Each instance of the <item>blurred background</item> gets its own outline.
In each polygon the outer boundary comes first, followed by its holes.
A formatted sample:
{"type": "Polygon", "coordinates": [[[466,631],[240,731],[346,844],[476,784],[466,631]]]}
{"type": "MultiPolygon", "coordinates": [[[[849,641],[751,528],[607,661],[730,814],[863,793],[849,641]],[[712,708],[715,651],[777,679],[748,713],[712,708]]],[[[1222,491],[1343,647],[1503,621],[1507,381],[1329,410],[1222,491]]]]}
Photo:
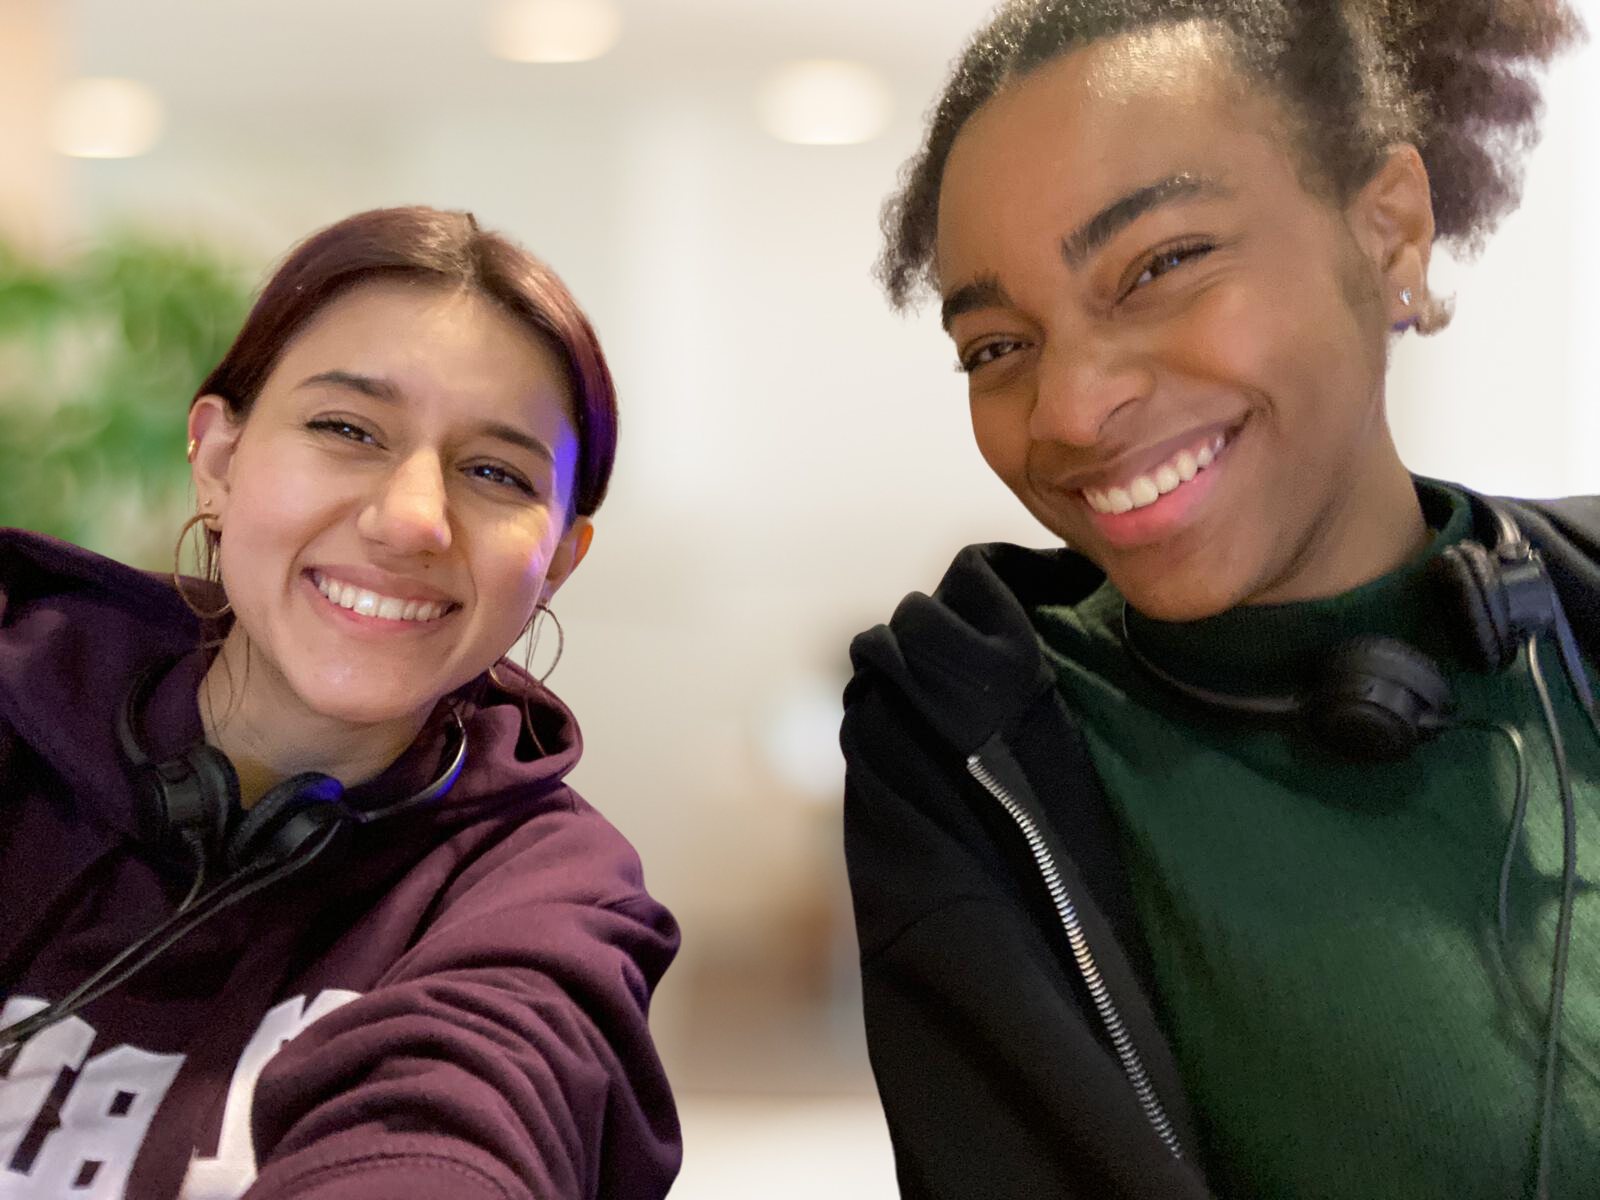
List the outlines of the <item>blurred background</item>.
{"type": "MultiPolygon", "coordinates": [[[[682,1101],[687,1161],[673,1197],[892,1197],[892,1164],[862,1045],[853,938],[840,847],[838,716],[850,634],[885,618],[906,590],[931,589],[954,551],[971,540],[1049,541],[987,472],[970,441],[961,378],[933,313],[892,316],[870,280],[878,206],[919,138],[920,118],[985,0],[0,0],[0,522],[49,531],[145,567],[166,565],[188,509],[182,425],[189,395],[223,349],[272,262],[307,232],[363,208],[411,202],[469,209],[549,260],[593,316],[620,383],[624,420],[617,476],[588,562],[558,597],[567,650],[553,684],[580,716],[588,751],[574,781],[640,848],[650,885],[685,927],[684,951],[659,993],[652,1023],[682,1101]]],[[[1600,490],[1599,330],[1600,51],[1592,46],[1558,64],[1550,79],[1545,139],[1530,161],[1525,204],[1474,264],[1439,263],[1435,289],[1457,295],[1456,323],[1432,341],[1405,339],[1390,388],[1393,422],[1413,469],[1526,496],[1600,490]]],[[[1579,0],[1595,27],[1600,0],[1579,0]]]]}

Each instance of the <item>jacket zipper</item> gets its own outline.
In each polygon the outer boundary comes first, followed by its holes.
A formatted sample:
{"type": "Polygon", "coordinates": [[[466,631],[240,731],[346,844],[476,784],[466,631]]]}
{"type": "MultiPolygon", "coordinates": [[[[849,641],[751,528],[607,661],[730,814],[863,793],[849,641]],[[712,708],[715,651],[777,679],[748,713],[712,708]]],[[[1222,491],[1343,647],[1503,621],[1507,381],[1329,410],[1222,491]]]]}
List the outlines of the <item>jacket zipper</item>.
{"type": "Polygon", "coordinates": [[[1054,859],[1032,815],[1006,789],[975,754],[967,757],[967,771],[1005,810],[1023,834],[1036,866],[1043,878],[1070,945],[1076,964],[1127,1077],[1151,1127],[1174,1158],[1181,1160],[1184,1156],[1170,1119],[1154,1089],[1137,1050],[1099,970],[1087,942],[1076,908],[1062,881],[1054,859]]]}

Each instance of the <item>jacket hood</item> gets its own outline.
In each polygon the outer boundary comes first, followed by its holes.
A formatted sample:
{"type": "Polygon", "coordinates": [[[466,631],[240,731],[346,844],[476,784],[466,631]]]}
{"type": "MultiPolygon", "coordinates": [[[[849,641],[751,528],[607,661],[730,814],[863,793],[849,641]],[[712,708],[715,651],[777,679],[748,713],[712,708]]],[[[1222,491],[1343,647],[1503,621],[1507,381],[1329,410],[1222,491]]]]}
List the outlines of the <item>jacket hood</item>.
{"type": "MultiPolygon", "coordinates": [[[[1082,555],[1066,547],[1030,549],[1004,543],[972,545],[959,552],[933,594],[911,593],[899,604],[889,622],[857,636],[850,651],[857,674],[870,669],[894,687],[945,740],[963,754],[970,754],[996,733],[1004,734],[1041,694],[1055,686],[1055,678],[1044,659],[1029,613],[1037,606],[1075,604],[1093,593],[1106,579],[1102,571],[1082,555]]],[[[1578,640],[1593,656],[1600,644],[1600,518],[1600,497],[1547,501],[1496,500],[1516,520],[1524,535],[1542,554],[1578,640]]],[[[1494,524],[1482,496],[1450,483],[1473,502],[1479,537],[1492,545],[1494,524]]]]}
{"type": "MultiPolygon", "coordinates": [[[[0,531],[0,756],[8,734],[44,761],[67,785],[85,819],[132,838],[141,838],[130,765],[116,732],[136,683],[151,670],[165,671],[138,717],[142,744],[154,760],[180,753],[203,737],[195,693],[206,665],[200,623],[167,578],[139,571],[54,539],[19,531],[0,531]]],[[[571,711],[517,667],[501,661],[495,673],[504,687],[481,677],[457,693],[467,739],[467,757],[460,779],[441,801],[405,818],[408,831],[421,821],[434,828],[428,842],[504,809],[536,807],[575,765],[581,753],[581,737],[571,711]],[[525,728],[523,699],[538,741],[525,728]]],[[[444,737],[442,720],[435,720],[413,746],[379,776],[347,791],[345,800],[358,808],[393,803],[423,786],[438,772],[444,737]]],[[[208,601],[207,584],[192,580],[193,593],[208,601]]]]}
{"type": "Polygon", "coordinates": [[[1055,683],[1032,629],[1029,611],[1037,602],[1069,603],[1093,593],[1105,576],[1083,556],[1064,547],[1034,551],[1002,542],[967,547],[958,554],[933,594],[911,593],[899,605],[889,622],[857,636],[850,650],[857,675],[870,669],[896,688],[948,743],[965,755],[973,752],[991,736],[1004,729],[1055,683]]]}

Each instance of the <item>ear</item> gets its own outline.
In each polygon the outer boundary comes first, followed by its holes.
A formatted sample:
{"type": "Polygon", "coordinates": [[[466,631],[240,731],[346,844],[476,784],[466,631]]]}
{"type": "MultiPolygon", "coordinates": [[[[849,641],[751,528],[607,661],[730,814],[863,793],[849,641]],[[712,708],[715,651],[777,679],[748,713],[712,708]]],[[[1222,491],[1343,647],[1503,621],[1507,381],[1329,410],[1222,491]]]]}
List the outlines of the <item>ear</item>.
{"type": "Polygon", "coordinates": [[[206,522],[213,530],[221,528],[231,488],[231,463],[245,424],[241,421],[236,423],[222,397],[207,395],[198,399],[191,408],[188,421],[188,431],[193,449],[191,453],[192,474],[199,511],[214,514],[216,520],[206,522]]]}
{"type": "Polygon", "coordinates": [[[592,521],[588,516],[575,515],[563,535],[552,557],[540,595],[539,603],[548,603],[558,589],[576,569],[586,555],[592,542],[594,529],[592,521]]]}
{"type": "Polygon", "coordinates": [[[1434,221],[1428,172],[1415,145],[1399,142],[1386,150],[1378,170],[1353,198],[1345,215],[1352,233],[1371,262],[1383,289],[1384,311],[1391,327],[1404,327],[1416,321],[1428,295],[1427,276],[1434,235],[1434,221]],[[1408,305],[1401,298],[1408,291],[1413,301],[1408,305]]]}

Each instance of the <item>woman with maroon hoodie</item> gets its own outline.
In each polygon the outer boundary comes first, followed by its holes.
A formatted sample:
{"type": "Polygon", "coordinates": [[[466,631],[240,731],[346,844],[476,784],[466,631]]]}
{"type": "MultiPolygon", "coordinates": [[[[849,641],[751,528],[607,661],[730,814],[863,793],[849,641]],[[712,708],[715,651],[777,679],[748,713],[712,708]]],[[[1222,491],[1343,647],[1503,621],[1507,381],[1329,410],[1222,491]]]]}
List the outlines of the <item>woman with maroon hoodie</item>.
{"type": "Polygon", "coordinates": [[[585,556],[613,462],[617,415],[611,379],[592,327],[548,267],[463,214],[413,208],[364,212],[315,235],[289,255],[191,406],[189,448],[208,580],[163,580],[26,532],[0,534],[0,1196],[156,1198],[650,1197],[664,1195],[680,1161],[677,1119],[646,1022],[649,995],[677,948],[673,919],[645,893],[636,855],[563,781],[582,749],[572,714],[536,680],[501,659],[585,556]]]}

